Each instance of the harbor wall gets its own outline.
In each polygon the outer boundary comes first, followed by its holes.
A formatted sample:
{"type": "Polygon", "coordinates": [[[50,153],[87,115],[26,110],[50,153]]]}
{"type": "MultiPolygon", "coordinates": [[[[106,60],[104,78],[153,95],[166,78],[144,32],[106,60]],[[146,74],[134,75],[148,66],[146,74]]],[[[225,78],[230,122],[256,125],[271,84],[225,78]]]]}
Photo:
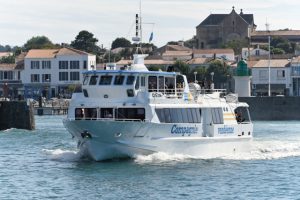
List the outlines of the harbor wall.
{"type": "Polygon", "coordinates": [[[249,109],[252,121],[253,120],[300,120],[300,97],[239,97],[239,101],[241,102],[245,102],[249,104],[249,109]]]}
{"type": "Polygon", "coordinates": [[[12,128],[24,129],[31,130],[35,129],[35,123],[33,110],[33,106],[31,105],[27,105],[26,101],[0,101],[0,130],[4,130],[12,128]]]}

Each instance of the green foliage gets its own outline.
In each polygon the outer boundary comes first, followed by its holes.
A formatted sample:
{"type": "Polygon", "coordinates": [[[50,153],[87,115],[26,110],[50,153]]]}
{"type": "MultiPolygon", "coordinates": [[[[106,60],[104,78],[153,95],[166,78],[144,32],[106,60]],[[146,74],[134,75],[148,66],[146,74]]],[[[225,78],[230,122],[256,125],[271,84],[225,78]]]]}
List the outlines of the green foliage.
{"type": "Polygon", "coordinates": [[[155,66],[153,65],[147,68],[149,69],[147,70],[152,71],[158,71],[162,68],[160,66],[156,66],[155,64],[155,66]]]}
{"type": "Polygon", "coordinates": [[[76,49],[78,49],[86,52],[91,53],[98,55],[100,51],[100,47],[97,46],[98,39],[93,37],[95,36],[91,33],[85,30],[83,30],[79,32],[74,41],[71,42],[71,46],[76,49]]]}
{"type": "Polygon", "coordinates": [[[229,48],[234,50],[235,55],[240,55],[242,52],[242,48],[247,47],[248,47],[249,42],[248,41],[247,39],[241,39],[239,40],[234,40],[228,41],[225,45],[224,43],[223,48],[229,48]]]}
{"type": "Polygon", "coordinates": [[[206,68],[205,66],[199,66],[195,67],[188,75],[187,77],[189,81],[190,82],[194,82],[195,80],[194,80],[195,78],[195,74],[193,73],[197,72],[196,76],[196,80],[199,81],[199,82],[203,82],[205,78],[207,69],[206,68]]]}
{"type": "Polygon", "coordinates": [[[211,62],[206,72],[206,78],[207,80],[211,80],[211,72],[214,72],[213,80],[215,85],[215,88],[221,88],[221,85],[223,85],[228,81],[228,77],[232,75],[232,72],[230,71],[230,67],[224,62],[220,60],[215,60],[211,62]]]}
{"type": "Polygon", "coordinates": [[[272,48],[271,51],[272,54],[285,54],[285,51],[283,49],[279,48],[272,48]]]}
{"type": "Polygon", "coordinates": [[[24,45],[24,49],[27,51],[29,51],[31,49],[49,49],[56,48],[56,46],[45,36],[35,36],[37,37],[33,37],[27,41],[24,45]]]}
{"type": "Polygon", "coordinates": [[[180,72],[181,74],[188,75],[190,70],[189,67],[189,65],[182,61],[179,61],[179,60],[175,62],[174,67],[175,70],[180,72]]]}
{"type": "Polygon", "coordinates": [[[125,38],[121,37],[122,38],[117,38],[112,42],[111,49],[114,49],[120,47],[131,47],[131,42],[125,38]]]}
{"type": "Polygon", "coordinates": [[[272,37],[270,45],[273,47],[271,52],[274,54],[279,54],[290,53],[294,53],[295,48],[295,44],[290,43],[288,40],[281,37],[272,37]]]}
{"type": "Polygon", "coordinates": [[[13,55],[9,56],[2,57],[0,60],[0,63],[4,63],[9,64],[15,63],[15,56],[13,55]]]}
{"type": "Polygon", "coordinates": [[[0,52],[9,52],[13,49],[8,45],[5,45],[5,46],[0,45],[0,52]]]}

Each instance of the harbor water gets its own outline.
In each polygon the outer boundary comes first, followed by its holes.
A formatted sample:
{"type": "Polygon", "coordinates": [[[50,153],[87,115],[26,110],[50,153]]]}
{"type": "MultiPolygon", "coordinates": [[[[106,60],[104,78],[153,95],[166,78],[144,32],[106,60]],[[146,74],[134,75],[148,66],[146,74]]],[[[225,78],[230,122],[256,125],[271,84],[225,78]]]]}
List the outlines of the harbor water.
{"type": "Polygon", "coordinates": [[[300,121],[266,121],[254,122],[254,137],[251,152],[247,153],[237,153],[223,157],[193,157],[181,154],[171,155],[162,152],[147,156],[138,156],[134,159],[116,160],[101,162],[95,162],[83,157],[76,149],[76,143],[63,126],[62,122],[63,116],[36,116],[36,130],[32,131],[13,129],[0,132],[0,199],[126,199],[300,199],[300,121]]]}

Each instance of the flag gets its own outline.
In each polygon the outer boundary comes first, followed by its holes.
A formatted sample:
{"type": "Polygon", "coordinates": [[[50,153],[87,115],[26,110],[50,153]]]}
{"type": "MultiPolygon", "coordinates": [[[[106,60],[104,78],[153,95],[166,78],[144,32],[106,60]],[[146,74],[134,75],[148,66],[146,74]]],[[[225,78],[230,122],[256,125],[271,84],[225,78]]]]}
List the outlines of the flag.
{"type": "Polygon", "coordinates": [[[152,31],[149,39],[149,44],[153,39],[153,33],[152,31]]]}

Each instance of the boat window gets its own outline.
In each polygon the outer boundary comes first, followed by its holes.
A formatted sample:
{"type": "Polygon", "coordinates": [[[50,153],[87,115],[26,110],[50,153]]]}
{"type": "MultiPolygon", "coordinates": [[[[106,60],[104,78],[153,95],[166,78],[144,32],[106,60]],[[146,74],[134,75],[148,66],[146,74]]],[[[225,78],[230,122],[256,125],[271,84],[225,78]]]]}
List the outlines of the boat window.
{"type": "Polygon", "coordinates": [[[120,120],[145,120],[145,109],[143,108],[119,108],[117,109],[116,110],[116,118],[120,120]]]}
{"type": "Polygon", "coordinates": [[[83,85],[87,85],[88,83],[89,76],[85,76],[84,78],[83,85]]]}
{"type": "Polygon", "coordinates": [[[234,112],[235,112],[235,116],[238,123],[249,123],[251,121],[249,111],[247,107],[240,107],[236,108],[234,112]]]}
{"type": "Polygon", "coordinates": [[[152,92],[157,91],[157,77],[155,76],[149,76],[148,79],[148,84],[149,92],[152,92]]]}
{"type": "Polygon", "coordinates": [[[156,113],[158,117],[160,122],[163,123],[167,122],[165,120],[164,109],[156,109],[156,113]]]}
{"type": "Polygon", "coordinates": [[[131,75],[129,76],[128,76],[126,81],[126,85],[132,85],[134,82],[135,78],[136,77],[131,75]]]}
{"type": "Polygon", "coordinates": [[[174,93],[175,91],[175,78],[173,77],[165,77],[165,84],[166,92],[170,94],[170,93],[174,93]]]}
{"type": "Polygon", "coordinates": [[[139,76],[138,76],[136,81],[135,88],[137,91],[139,88],[139,83],[140,85],[139,80],[139,76]]]}
{"type": "Polygon", "coordinates": [[[213,123],[216,124],[222,124],[224,123],[223,116],[223,112],[222,108],[212,108],[211,110],[213,123]]]}
{"type": "Polygon", "coordinates": [[[84,114],[84,112],[82,108],[76,108],[75,111],[75,120],[79,120],[83,118],[84,114]]]}
{"type": "Polygon", "coordinates": [[[201,123],[201,109],[195,108],[166,108],[162,109],[157,109],[155,110],[158,117],[161,123],[201,123]]]}
{"type": "Polygon", "coordinates": [[[83,119],[88,120],[92,119],[93,120],[97,119],[97,108],[76,108],[75,111],[75,119],[78,120],[83,119]]]}
{"type": "Polygon", "coordinates": [[[124,81],[124,76],[122,75],[117,75],[116,77],[115,75],[114,85],[122,85],[124,81]]]}
{"type": "Polygon", "coordinates": [[[171,122],[170,109],[169,108],[165,108],[164,110],[163,108],[164,112],[165,123],[171,123],[172,121],[171,122]]]}
{"type": "Polygon", "coordinates": [[[101,116],[100,114],[101,118],[113,118],[113,108],[101,108],[101,116]]]}
{"type": "Polygon", "coordinates": [[[165,87],[164,84],[164,77],[163,76],[159,76],[159,92],[164,92],[165,87]]]}
{"type": "Polygon", "coordinates": [[[101,76],[100,80],[99,85],[110,85],[112,80],[112,76],[110,75],[103,75],[105,76],[101,76]]]}
{"type": "Polygon", "coordinates": [[[143,75],[141,78],[141,86],[144,87],[145,87],[145,77],[143,75]]]}
{"type": "Polygon", "coordinates": [[[96,85],[98,80],[98,76],[94,75],[95,76],[91,76],[90,80],[89,85],[96,85]]]}

